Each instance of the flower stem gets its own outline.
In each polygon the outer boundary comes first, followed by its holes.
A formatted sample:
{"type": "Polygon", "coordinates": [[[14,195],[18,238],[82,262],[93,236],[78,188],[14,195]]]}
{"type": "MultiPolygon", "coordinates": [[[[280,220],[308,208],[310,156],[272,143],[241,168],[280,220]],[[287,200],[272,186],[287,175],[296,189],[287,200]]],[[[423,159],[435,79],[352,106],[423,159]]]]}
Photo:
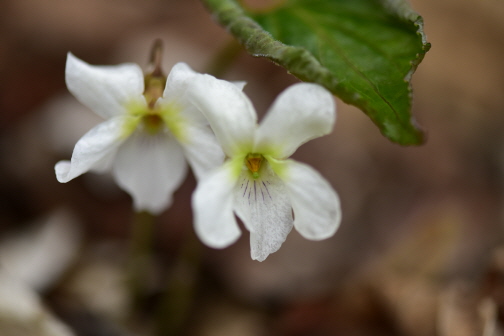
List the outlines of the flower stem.
{"type": "Polygon", "coordinates": [[[149,281],[149,271],[152,261],[152,251],[155,217],[151,214],[147,212],[139,212],[134,214],[131,233],[131,240],[128,279],[133,311],[136,311],[136,308],[140,308],[147,292],[149,281]]]}
{"type": "Polygon", "coordinates": [[[201,245],[197,239],[193,232],[187,232],[186,238],[176,261],[171,269],[165,289],[158,307],[157,323],[155,333],[156,336],[175,336],[181,334],[184,326],[188,320],[188,317],[192,307],[199,278],[199,271],[201,252],[201,245]]]}

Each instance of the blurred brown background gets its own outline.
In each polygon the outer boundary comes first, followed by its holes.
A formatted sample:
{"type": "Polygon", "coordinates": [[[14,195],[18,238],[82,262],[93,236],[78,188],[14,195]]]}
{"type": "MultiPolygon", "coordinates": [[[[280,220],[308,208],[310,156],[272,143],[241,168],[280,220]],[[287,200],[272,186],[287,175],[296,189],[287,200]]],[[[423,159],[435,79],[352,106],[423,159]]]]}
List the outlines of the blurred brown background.
{"type": "MultiPolygon", "coordinates": [[[[197,1],[155,0],[4,0],[0,2],[0,231],[3,238],[0,249],[0,271],[25,265],[24,277],[39,291],[43,304],[76,335],[152,335],[159,320],[166,324],[165,335],[211,335],[362,336],[386,335],[427,336],[504,335],[504,272],[503,227],[504,148],[504,2],[497,0],[414,0],[411,5],[424,17],[425,28],[432,47],[414,76],[414,115],[428,133],[428,142],[422,147],[401,147],[386,140],[362,112],[338,101],[338,120],[333,134],[303,145],[293,157],[318,168],[340,194],[343,212],[342,226],[333,238],[320,242],[307,241],[293,231],[280,250],[261,263],[250,260],[247,231],[235,245],[223,250],[208,249],[194,239],[189,197],[196,184],[191,175],[175,195],[175,204],[157,220],[153,256],[148,262],[146,296],[136,311],[130,312],[124,276],[132,218],[130,197],[118,189],[108,176],[87,174],[67,184],[57,183],[53,166],[59,159],[69,159],[76,140],[100,120],[67,93],[63,77],[67,51],[92,64],[116,64],[129,61],[145,65],[153,39],[161,38],[165,45],[165,71],[180,60],[205,73],[217,53],[231,40],[197,1]],[[156,308],[164,300],[169,303],[160,318],[155,314],[156,308]],[[44,235],[55,220],[54,232],[44,235]],[[42,234],[47,244],[37,244],[42,234]]],[[[242,52],[222,77],[248,81],[245,91],[263,114],[279,92],[297,80],[265,59],[255,59],[242,52]]],[[[19,333],[3,314],[0,291],[0,335],[46,335],[36,329],[19,333]]]]}

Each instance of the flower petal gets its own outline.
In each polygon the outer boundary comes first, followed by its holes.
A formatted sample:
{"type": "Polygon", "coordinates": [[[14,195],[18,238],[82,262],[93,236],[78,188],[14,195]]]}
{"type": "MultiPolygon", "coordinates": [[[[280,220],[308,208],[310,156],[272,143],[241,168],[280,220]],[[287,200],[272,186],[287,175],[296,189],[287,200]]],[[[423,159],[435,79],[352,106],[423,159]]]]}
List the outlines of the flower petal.
{"type": "Polygon", "coordinates": [[[59,182],[65,183],[82,174],[90,170],[102,170],[113,157],[118,147],[124,140],[122,133],[124,125],[130,118],[121,116],[112,118],[97,125],[83,136],[76,144],[72,156],[71,161],[60,161],[55,165],[56,176],[59,182]]]}
{"type": "Polygon", "coordinates": [[[113,172],[118,184],[132,196],[135,209],[139,211],[146,210],[157,215],[171,205],[173,192],[179,187],[187,173],[187,168],[182,149],[178,143],[164,134],[152,135],[136,131],[119,149],[114,164],[113,172]]]}
{"type": "Polygon", "coordinates": [[[228,156],[232,157],[236,154],[251,150],[255,130],[257,117],[254,109],[250,101],[244,93],[233,83],[217,79],[209,75],[202,75],[194,80],[189,89],[193,102],[206,117],[224,151],[228,156]]]}
{"type": "Polygon", "coordinates": [[[158,104],[175,104],[181,109],[183,116],[194,124],[208,124],[205,118],[201,113],[196,106],[193,105],[190,98],[188,97],[187,90],[189,83],[196,77],[202,75],[194,71],[185,63],[180,62],[174,65],[167,78],[165,89],[162,98],[159,99],[158,104]]]}
{"type": "Polygon", "coordinates": [[[200,74],[191,69],[186,63],[180,62],[173,66],[168,76],[163,96],[167,97],[171,95],[178,95],[183,94],[187,90],[187,86],[190,80],[196,76],[200,74]]]}
{"type": "MultiPolygon", "coordinates": [[[[209,124],[206,118],[194,104],[190,93],[188,93],[188,87],[192,81],[205,75],[193,71],[187,64],[180,62],[175,65],[168,76],[164,92],[163,97],[158,100],[158,104],[161,106],[164,104],[173,106],[180,110],[181,120],[185,120],[185,124],[191,124],[197,127],[203,127],[209,124]]],[[[241,91],[247,82],[232,82],[241,91]]]]}
{"type": "Polygon", "coordinates": [[[242,220],[250,233],[251,257],[255,260],[264,261],[268,255],[278,250],[293,227],[292,209],[284,182],[272,171],[267,162],[264,162],[261,168],[261,173],[259,178],[253,179],[248,170],[244,170],[240,176],[234,192],[235,204],[235,211],[242,220]]]}
{"type": "Polygon", "coordinates": [[[284,170],[284,174],[280,175],[284,180],[294,213],[294,226],[302,236],[308,239],[315,240],[321,240],[331,237],[335,232],[339,226],[341,219],[341,211],[339,198],[329,182],[321,176],[318,172],[308,165],[292,160],[287,160],[282,163],[284,170]]]}
{"type": "Polygon", "coordinates": [[[244,88],[247,83],[246,81],[232,81],[231,83],[234,85],[242,91],[243,91],[244,88]]]}
{"type": "Polygon", "coordinates": [[[336,107],[331,93],[321,86],[316,84],[308,83],[299,83],[289,87],[279,95],[258,128],[256,135],[255,152],[268,152],[276,158],[288,158],[302,144],[310,140],[330,133],[334,125],[336,114],[336,107]]]}
{"type": "Polygon", "coordinates": [[[195,230],[199,238],[207,245],[214,248],[223,248],[228,246],[235,242],[239,237],[241,233],[233,213],[233,190],[237,181],[233,172],[233,166],[231,162],[226,162],[224,165],[216,169],[204,177],[198,184],[192,198],[192,203],[195,225],[195,230]]]}
{"type": "Polygon", "coordinates": [[[80,102],[88,107],[96,113],[106,119],[119,115],[124,114],[126,110],[125,105],[134,101],[146,103],[142,95],[144,88],[144,80],[142,71],[137,64],[129,63],[113,66],[96,66],[90,65],[74,56],[74,55],[68,52],[66,67],[66,83],[69,90],[80,102]]]}
{"type": "Polygon", "coordinates": [[[190,165],[197,180],[199,180],[205,175],[219,166],[224,162],[225,155],[214,134],[208,126],[199,126],[186,124],[187,141],[181,142],[186,158],[190,165]]]}

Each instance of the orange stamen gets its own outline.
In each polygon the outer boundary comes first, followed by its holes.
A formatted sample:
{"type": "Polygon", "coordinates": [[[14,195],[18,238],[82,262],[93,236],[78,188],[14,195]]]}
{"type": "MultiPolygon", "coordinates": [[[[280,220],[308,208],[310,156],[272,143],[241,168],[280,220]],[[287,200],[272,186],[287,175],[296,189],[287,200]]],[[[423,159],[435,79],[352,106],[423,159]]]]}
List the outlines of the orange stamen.
{"type": "Polygon", "coordinates": [[[259,172],[263,158],[264,157],[260,154],[249,154],[246,158],[245,163],[247,167],[252,173],[253,178],[256,179],[259,177],[259,172]]]}

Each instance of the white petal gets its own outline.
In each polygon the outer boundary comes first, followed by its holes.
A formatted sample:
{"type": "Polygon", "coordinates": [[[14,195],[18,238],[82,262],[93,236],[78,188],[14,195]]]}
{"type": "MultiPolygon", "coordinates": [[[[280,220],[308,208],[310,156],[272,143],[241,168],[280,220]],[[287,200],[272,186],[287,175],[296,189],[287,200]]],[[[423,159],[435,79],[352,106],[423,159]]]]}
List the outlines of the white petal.
{"type": "Polygon", "coordinates": [[[208,124],[207,120],[192,102],[187,93],[187,89],[190,82],[195,78],[202,75],[194,71],[185,63],[180,62],[180,63],[175,64],[168,76],[164,92],[163,97],[159,99],[158,104],[175,104],[181,111],[183,118],[193,124],[202,125],[208,124]]]}
{"type": "Polygon", "coordinates": [[[142,133],[137,131],[119,148],[114,164],[113,172],[118,184],[132,196],[135,209],[139,211],[145,210],[157,215],[171,205],[173,192],[179,187],[187,173],[187,167],[182,150],[178,143],[164,134],[152,135],[142,133]]]}
{"type": "MultiPolygon", "coordinates": [[[[200,76],[203,75],[193,70],[190,66],[183,62],[179,62],[173,66],[168,76],[166,85],[163,96],[168,97],[171,95],[184,92],[188,83],[192,79],[196,76],[200,76]]],[[[245,85],[246,85],[246,81],[233,81],[232,83],[238,88],[242,91],[245,85]]]]}
{"type": "Polygon", "coordinates": [[[314,138],[329,134],[333,128],[336,116],[334,100],[330,92],[317,84],[307,83],[299,83],[289,87],[277,97],[273,105],[261,123],[256,134],[255,152],[262,152],[268,151],[273,156],[279,158],[288,158],[302,144],[314,138]]]}
{"type": "Polygon", "coordinates": [[[244,88],[247,83],[246,81],[233,81],[232,83],[238,88],[239,88],[242,92],[244,88]]]}
{"type": "Polygon", "coordinates": [[[319,173],[310,166],[291,160],[286,160],[283,164],[284,174],[281,175],[285,183],[291,202],[294,213],[294,226],[302,236],[308,239],[315,240],[321,240],[331,237],[335,232],[339,226],[341,219],[341,211],[339,198],[329,182],[322,177],[319,173]]]}
{"type": "Polygon", "coordinates": [[[228,161],[223,165],[205,176],[198,184],[192,198],[192,203],[195,225],[195,230],[199,238],[207,245],[214,248],[223,248],[228,246],[235,242],[239,237],[241,233],[233,213],[233,190],[237,181],[236,176],[233,172],[233,167],[232,163],[228,161]]]}
{"type": "Polygon", "coordinates": [[[186,125],[187,139],[188,140],[181,143],[186,157],[192,169],[195,176],[198,180],[216,168],[223,164],[225,156],[214,134],[208,126],[204,126],[186,125]]]}
{"type": "Polygon", "coordinates": [[[67,86],[69,90],[80,102],[88,107],[96,113],[106,119],[115,116],[125,113],[126,109],[125,105],[134,102],[146,102],[142,95],[144,88],[144,80],[142,71],[137,64],[129,63],[112,66],[96,66],[90,65],[74,56],[73,54],[68,53],[65,73],[67,86]]]}
{"type": "Polygon", "coordinates": [[[285,240],[293,225],[292,210],[290,202],[284,182],[272,171],[267,162],[263,162],[260,172],[260,177],[256,179],[252,179],[248,170],[244,170],[240,176],[239,181],[235,188],[235,210],[250,232],[251,256],[255,260],[264,261],[269,254],[277,251],[285,240]]]}
{"type": "Polygon", "coordinates": [[[183,94],[187,90],[187,86],[190,80],[196,76],[200,74],[191,69],[186,63],[181,62],[174,65],[169,74],[167,80],[163,96],[168,97],[172,95],[178,95],[183,94]]]}
{"type": "Polygon", "coordinates": [[[255,130],[257,117],[254,109],[251,103],[244,93],[236,86],[233,83],[217,79],[209,75],[203,75],[193,81],[189,88],[190,93],[194,103],[205,116],[217,137],[224,151],[229,156],[233,158],[236,154],[251,150],[255,130]]]}
{"type": "Polygon", "coordinates": [[[105,121],[96,126],[87,133],[77,142],[72,155],[71,161],[60,161],[55,165],[56,176],[59,182],[65,183],[86,172],[95,169],[100,170],[104,168],[105,163],[112,159],[118,147],[124,140],[122,133],[124,125],[128,121],[128,117],[119,116],[105,121]]]}

